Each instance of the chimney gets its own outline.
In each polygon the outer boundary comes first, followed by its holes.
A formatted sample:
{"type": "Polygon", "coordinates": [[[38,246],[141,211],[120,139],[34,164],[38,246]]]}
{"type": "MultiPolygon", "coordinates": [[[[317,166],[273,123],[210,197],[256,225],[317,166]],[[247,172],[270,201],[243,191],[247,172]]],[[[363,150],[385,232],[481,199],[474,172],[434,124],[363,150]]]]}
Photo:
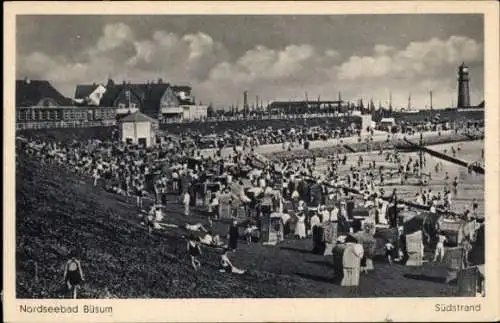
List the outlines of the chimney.
{"type": "Polygon", "coordinates": [[[244,91],[243,96],[244,96],[243,105],[244,109],[247,109],[248,107],[248,92],[246,91],[244,91]]]}
{"type": "Polygon", "coordinates": [[[162,84],[163,82],[162,78],[158,78],[158,84],[162,84]]]}

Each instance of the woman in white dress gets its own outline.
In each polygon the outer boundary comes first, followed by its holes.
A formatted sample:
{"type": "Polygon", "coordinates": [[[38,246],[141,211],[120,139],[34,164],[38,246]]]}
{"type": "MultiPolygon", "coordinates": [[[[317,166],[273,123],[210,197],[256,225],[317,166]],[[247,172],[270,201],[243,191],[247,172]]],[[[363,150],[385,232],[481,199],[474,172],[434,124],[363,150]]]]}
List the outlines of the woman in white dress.
{"type": "Polygon", "coordinates": [[[305,220],[306,218],[304,213],[302,212],[300,212],[297,216],[297,223],[295,229],[295,235],[300,239],[306,238],[306,233],[305,220]]]}

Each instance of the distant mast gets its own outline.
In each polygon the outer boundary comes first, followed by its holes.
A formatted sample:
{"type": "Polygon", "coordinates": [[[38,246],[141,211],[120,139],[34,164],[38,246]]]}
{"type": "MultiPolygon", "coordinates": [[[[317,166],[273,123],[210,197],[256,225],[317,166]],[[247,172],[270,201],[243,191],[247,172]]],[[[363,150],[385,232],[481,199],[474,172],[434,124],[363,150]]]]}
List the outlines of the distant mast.
{"type": "Polygon", "coordinates": [[[411,111],[411,94],[410,92],[408,99],[408,108],[407,106],[408,111],[411,111]]]}
{"type": "Polygon", "coordinates": [[[391,111],[393,110],[392,103],[392,91],[390,91],[389,94],[389,110],[391,111]]]}
{"type": "Polygon", "coordinates": [[[430,110],[433,110],[433,93],[431,89],[429,93],[430,97],[430,110]]]}

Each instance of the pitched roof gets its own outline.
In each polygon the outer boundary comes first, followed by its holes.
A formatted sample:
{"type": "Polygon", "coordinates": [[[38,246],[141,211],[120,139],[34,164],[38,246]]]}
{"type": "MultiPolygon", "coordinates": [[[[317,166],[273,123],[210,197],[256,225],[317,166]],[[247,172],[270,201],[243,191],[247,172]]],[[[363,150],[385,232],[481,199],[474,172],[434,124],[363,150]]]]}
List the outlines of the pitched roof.
{"type": "Polygon", "coordinates": [[[189,97],[191,94],[191,87],[189,86],[182,85],[178,85],[176,86],[172,86],[173,93],[174,92],[177,96],[177,98],[179,102],[179,104],[184,105],[189,105],[193,103],[191,99],[190,98],[184,99],[177,95],[179,92],[183,92],[189,97]]]}
{"type": "Polygon", "coordinates": [[[126,116],[121,119],[120,118],[120,122],[157,122],[157,120],[150,117],[140,112],[136,112],[126,116]]]}
{"type": "Polygon", "coordinates": [[[166,91],[169,87],[169,84],[162,83],[160,84],[146,84],[145,90],[145,98],[143,108],[143,112],[147,115],[152,117],[158,115],[158,109],[160,105],[161,99],[166,91]]]}
{"type": "Polygon", "coordinates": [[[108,87],[104,93],[100,101],[99,105],[103,107],[109,107],[113,106],[115,100],[121,91],[122,91],[123,87],[122,85],[115,85],[117,86],[108,87]]]}
{"type": "Polygon", "coordinates": [[[38,104],[42,99],[47,98],[51,99],[59,105],[64,106],[72,105],[73,103],[71,99],[66,97],[54,88],[48,81],[42,80],[16,80],[16,106],[18,107],[33,106],[38,104]]]}
{"type": "Polygon", "coordinates": [[[83,99],[89,96],[99,85],[97,84],[93,84],[89,85],[87,84],[83,84],[81,85],[77,85],[75,92],[74,98],[77,99],[83,99]]]}
{"type": "Polygon", "coordinates": [[[190,94],[191,90],[191,88],[190,86],[176,85],[177,86],[172,86],[172,88],[175,93],[182,92],[187,92],[185,93],[190,94]]]}

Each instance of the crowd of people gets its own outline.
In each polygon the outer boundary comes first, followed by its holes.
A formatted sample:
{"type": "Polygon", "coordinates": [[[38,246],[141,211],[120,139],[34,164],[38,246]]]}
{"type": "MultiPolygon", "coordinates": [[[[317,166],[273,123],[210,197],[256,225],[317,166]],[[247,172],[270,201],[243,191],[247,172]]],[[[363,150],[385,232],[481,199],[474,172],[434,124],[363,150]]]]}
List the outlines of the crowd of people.
{"type": "MultiPolygon", "coordinates": [[[[241,274],[246,272],[234,266],[229,259],[228,252],[236,252],[240,236],[241,218],[255,220],[245,222],[244,235],[250,245],[254,233],[262,228],[261,218],[274,213],[281,214],[289,233],[300,239],[310,237],[315,227],[325,223],[335,223],[340,235],[349,236],[346,243],[353,243],[351,234],[365,230],[364,223],[395,228],[403,226],[397,215],[402,203],[406,207],[414,205],[451,217],[459,217],[466,221],[474,221],[479,215],[476,199],[464,212],[454,212],[454,199],[459,195],[460,185],[457,177],[452,178],[445,172],[443,192],[434,192],[424,186],[432,176],[443,176],[442,167],[436,166],[434,174],[422,175],[424,165],[418,159],[404,158],[396,151],[382,152],[385,162],[380,165],[362,156],[354,157],[343,154],[332,155],[324,166],[314,157],[289,160],[270,161],[255,153],[254,148],[265,143],[301,144],[305,141],[350,136],[357,133],[356,126],[339,129],[320,128],[274,129],[242,129],[239,135],[220,136],[217,140],[224,138],[213,153],[204,154],[199,146],[185,144],[187,137],[165,138],[158,144],[149,148],[112,141],[91,140],[84,142],[65,143],[22,139],[17,152],[37,157],[42,165],[53,164],[69,168],[75,175],[91,177],[93,186],[101,186],[110,192],[132,198],[141,216],[141,224],[150,232],[171,227],[185,230],[186,249],[193,269],[197,272],[202,266],[200,257],[203,245],[220,251],[220,271],[241,274]],[[397,188],[388,193],[384,189],[390,181],[404,185],[413,178],[418,179],[422,189],[411,202],[400,198],[397,188]],[[183,208],[186,224],[179,226],[165,223],[164,219],[168,216],[168,195],[174,194],[183,208]],[[206,205],[206,223],[190,223],[191,208],[206,205]],[[235,219],[229,227],[227,236],[221,237],[213,228],[213,224],[223,218],[235,219]],[[353,208],[371,210],[363,221],[353,217],[353,208]],[[229,141],[233,141],[233,151],[227,155],[222,154],[222,149],[229,141]],[[145,203],[146,196],[152,201],[145,203]]],[[[438,229],[436,251],[436,258],[444,253],[440,245],[442,238],[438,229]]],[[[363,258],[356,246],[352,253],[363,258]]],[[[391,250],[391,241],[387,241],[386,249],[391,250]]]]}

